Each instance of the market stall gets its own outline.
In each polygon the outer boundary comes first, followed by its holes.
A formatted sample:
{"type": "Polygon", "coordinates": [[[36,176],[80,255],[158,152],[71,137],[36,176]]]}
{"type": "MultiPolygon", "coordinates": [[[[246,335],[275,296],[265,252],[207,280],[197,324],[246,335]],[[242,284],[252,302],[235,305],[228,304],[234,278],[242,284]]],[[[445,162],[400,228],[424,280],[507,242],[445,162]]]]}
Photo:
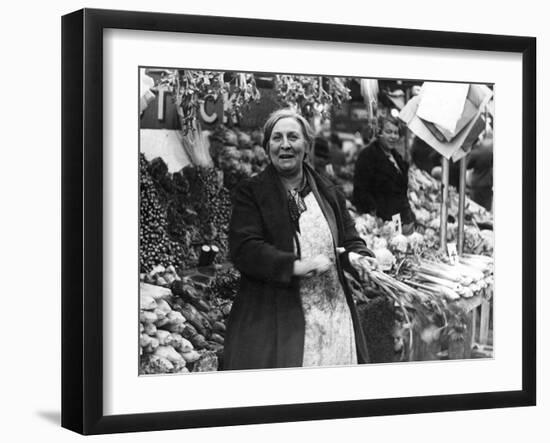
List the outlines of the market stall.
{"type": "MultiPolygon", "coordinates": [[[[149,128],[142,135],[140,164],[140,374],[219,370],[223,368],[223,350],[226,321],[236,294],[240,276],[228,259],[227,232],[231,209],[230,191],[243,179],[261,171],[268,164],[259,129],[238,123],[255,119],[246,118],[247,109],[262,99],[253,74],[214,73],[172,70],[163,73],[148,90],[173,97],[162,105],[175,107],[179,125],[172,136],[172,148],[154,151],[150,141],[157,136],[149,131],[166,131],[165,127],[149,128]]],[[[404,237],[394,223],[356,212],[352,204],[347,202],[358,232],[376,255],[379,265],[377,270],[365,264],[359,279],[348,274],[375,362],[463,358],[486,355],[490,348],[490,314],[492,295],[492,231],[483,228],[493,224],[490,213],[451,187],[442,192],[441,182],[415,167],[409,169],[409,200],[417,221],[416,233],[404,237]],[[446,243],[459,241],[463,244],[455,263],[446,250],[446,243]]],[[[271,85],[270,105],[294,106],[318,128],[333,106],[350,100],[345,79],[298,76],[273,76],[264,82],[271,85]]],[[[354,158],[350,155],[335,178],[349,197],[354,158]]],[[[375,84],[362,84],[369,99],[369,115],[377,110],[371,95],[375,84]]],[[[144,110],[152,98],[145,94],[144,110]]]]}

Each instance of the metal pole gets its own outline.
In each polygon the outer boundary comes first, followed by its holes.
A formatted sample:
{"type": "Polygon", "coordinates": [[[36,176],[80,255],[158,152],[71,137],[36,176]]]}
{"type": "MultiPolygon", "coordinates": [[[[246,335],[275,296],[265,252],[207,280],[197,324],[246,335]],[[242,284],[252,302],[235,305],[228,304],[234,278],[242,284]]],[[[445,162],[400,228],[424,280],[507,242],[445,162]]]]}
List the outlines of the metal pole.
{"type": "Polygon", "coordinates": [[[449,159],[442,157],[442,181],[441,185],[442,197],[441,205],[440,234],[440,247],[443,252],[446,252],[447,246],[447,229],[448,207],[448,197],[449,175],[449,159]]]}
{"type": "Polygon", "coordinates": [[[460,168],[459,191],[459,201],[458,224],[458,240],[457,249],[460,256],[463,254],[464,242],[464,231],[465,209],[466,180],[466,155],[460,159],[460,168]]]}
{"type": "MultiPolygon", "coordinates": [[[[409,141],[410,130],[409,130],[408,126],[405,126],[404,135],[404,159],[407,163],[411,164],[411,159],[409,141]]],[[[405,92],[405,105],[407,104],[410,99],[411,93],[411,89],[407,88],[405,92]]]]}

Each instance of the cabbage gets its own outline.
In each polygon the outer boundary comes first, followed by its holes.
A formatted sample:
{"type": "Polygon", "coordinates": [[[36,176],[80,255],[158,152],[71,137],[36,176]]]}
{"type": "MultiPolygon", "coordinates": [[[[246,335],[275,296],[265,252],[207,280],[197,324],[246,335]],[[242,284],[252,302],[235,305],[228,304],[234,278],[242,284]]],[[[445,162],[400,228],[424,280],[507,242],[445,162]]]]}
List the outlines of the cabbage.
{"type": "Polygon", "coordinates": [[[386,239],[382,237],[374,237],[374,240],[372,244],[372,249],[387,249],[388,244],[386,239]]]}
{"type": "Polygon", "coordinates": [[[402,253],[406,253],[408,248],[408,242],[407,238],[403,235],[402,234],[398,234],[391,238],[390,243],[390,249],[393,251],[401,252],[402,253]]]}
{"type": "Polygon", "coordinates": [[[432,220],[432,216],[430,212],[426,209],[424,208],[420,208],[418,209],[413,209],[416,219],[417,222],[422,225],[428,225],[432,220]]]}
{"type": "Polygon", "coordinates": [[[421,247],[424,246],[424,236],[418,232],[414,232],[408,236],[408,242],[412,249],[417,249],[421,247]]]}

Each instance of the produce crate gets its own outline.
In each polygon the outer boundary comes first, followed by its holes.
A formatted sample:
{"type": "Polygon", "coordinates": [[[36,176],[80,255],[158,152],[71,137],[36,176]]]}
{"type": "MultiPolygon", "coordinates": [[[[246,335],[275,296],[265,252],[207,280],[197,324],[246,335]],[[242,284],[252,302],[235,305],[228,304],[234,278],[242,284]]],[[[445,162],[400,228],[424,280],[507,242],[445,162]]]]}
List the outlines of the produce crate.
{"type": "Polygon", "coordinates": [[[489,331],[493,288],[487,288],[480,291],[471,298],[463,298],[454,303],[466,314],[466,327],[463,336],[460,340],[449,340],[448,344],[440,341],[435,341],[429,344],[422,341],[420,335],[415,333],[413,337],[413,348],[411,358],[414,361],[426,361],[438,359],[466,359],[473,358],[472,353],[473,347],[485,349],[489,344],[490,336],[489,331]]]}

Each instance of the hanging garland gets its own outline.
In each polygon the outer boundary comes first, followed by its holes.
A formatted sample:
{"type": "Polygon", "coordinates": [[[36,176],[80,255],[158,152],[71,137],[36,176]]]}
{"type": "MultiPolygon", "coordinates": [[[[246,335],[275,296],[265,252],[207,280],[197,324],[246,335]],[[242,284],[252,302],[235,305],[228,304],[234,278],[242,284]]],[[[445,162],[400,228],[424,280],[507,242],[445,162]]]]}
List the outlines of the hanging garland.
{"type": "Polygon", "coordinates": [[[278,99],[284,105],[294,109],[308,119],[310,119],[319,114],[323,120],[329,117],[330,105],[338,107],[344,102],[351,99],[350,89],[345,86],[345,79],[337,77],[305,76],[293,75],[275,75],[275,87],[278,99]]]}

